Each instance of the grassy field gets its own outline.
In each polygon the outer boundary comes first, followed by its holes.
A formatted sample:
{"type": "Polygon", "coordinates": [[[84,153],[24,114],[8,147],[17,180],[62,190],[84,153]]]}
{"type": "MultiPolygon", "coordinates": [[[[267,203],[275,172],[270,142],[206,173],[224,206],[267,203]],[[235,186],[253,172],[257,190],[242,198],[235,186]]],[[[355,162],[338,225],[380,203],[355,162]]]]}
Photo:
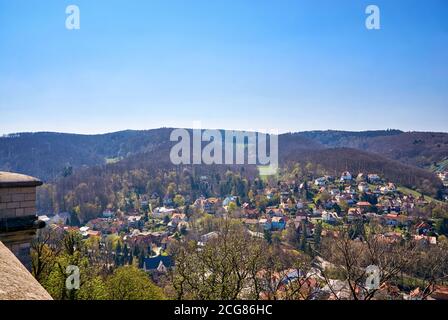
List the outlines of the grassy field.
{"type": "MultiPolygon", "coordinates": [[[[414,190],[401,186],[400,186],[396,189],[399,191],[404,194],[408,195],[412,195],[412,196],[417,198],[421,196],[422,194],[414,190]]],[[[426,201],[431,202],[435,202],[441,204],[442,202],[431,197],[425,195],[424,197],[426,201]]]]}
{"type": "Polygon", "coordinates": [[[430,170],[434,172],[441,171],[443,171],[448,170],[448,158],[447,158],[439,162],[435,165],[431,165],[430,170]]]}

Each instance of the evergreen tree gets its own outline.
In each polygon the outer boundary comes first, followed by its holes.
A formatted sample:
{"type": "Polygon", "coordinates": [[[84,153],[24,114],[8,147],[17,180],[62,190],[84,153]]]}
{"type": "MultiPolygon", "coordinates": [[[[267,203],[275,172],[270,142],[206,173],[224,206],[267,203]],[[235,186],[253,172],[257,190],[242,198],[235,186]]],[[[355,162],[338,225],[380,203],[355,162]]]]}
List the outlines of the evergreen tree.
{"type": "Polygon", "coordinates": [[[129,250],[127,244],[125,244],[123,250],[123,260],[122,258],[123,263],[122,263],[123,265],[128,263],[129,259],[129,250]]]}
{"type": "Polygon", "coordinates": [[[354,223],[350,225],[349,234],[350,238],[353,240],[359,237],[360,238],[366,237],[365,236],[365,231],[364,224],[362,220],[358,220],[360,221],[355,221],[354,223]]]}
{"type": "Polygon", "coordinates": [[[179,231],[182,236],[184,236],[188,233],[187,229],[185,225],[182,225],[179,231]]]}
{"type": "Polygon", "coordinates": [[[436,232],[440,235],[448,235],[448,218],[444,218],[437,220],[435,224],[435,228],[436,232]]]}
{"type": "Polygon", "coordinates": [[[139,257],[140,253],[140,250],[138,246],[136,244],[133,249],[133,253],[132,255],[136,257],[139,257]]]}
{"type": "Polygon", "coordinates": [[[301,228],[301,236],[299,249],[304,252],[306,252],[307,246],[307,236],[306,225],[304,221],[302,221],[301,228]]]}
{"type": "Polygon", "coordinates": [[[115,253],[115,265],[117,266],[121,266],[122,264],[122,249],[121,244],[119,241],[116,246],[115,253]]]}
{"type": "Polygon", "coordinates": [[[264,239],[270,244],[272,244],[272,233],[270,229],[265,229],[264,232],[264,239]]]}
{"type": "Polygon", "coordinates": [[[144,261],[146,256],[144,251],[142,250],[140,253],[140,254],[138,258],[138,266],[141,270],[144,266],[144,261]]]}
{"type": "Polygon", "coordinates": [[[241,206],[240,197],[236,197],[236,204],[239,208],[241,206]]]}
{"type": "Polygon", "coordinates": [[[296,228],[294,223],[290,223],[288,226],[286,235],[288,243],[293,246],[296,247],[299,239],[299,235],[296,228]]]}
{"type": "Polygon", "coordinates": [[[312,248],[310,243],[308,243],[306,247],[306,248],[305,252],[309,255],[313,257],[314,257],[314,252],[312,248]]]}
{"type": "Polygon", "coordinates": [[[315,227],[314,232],[313,239],[314,237],[315,248],[316,250],[320,250],[321,237],[322,231],[322,226],[319,222],[315,227]]]}
{"type": "Polygon", "coordinates": [[[80,220],[79,222],[78,214],[75,212],[71,212],[70,215],[70,219],[69,223],[66,224],[68,225],[78,227],[81,225],[80,220]]]}

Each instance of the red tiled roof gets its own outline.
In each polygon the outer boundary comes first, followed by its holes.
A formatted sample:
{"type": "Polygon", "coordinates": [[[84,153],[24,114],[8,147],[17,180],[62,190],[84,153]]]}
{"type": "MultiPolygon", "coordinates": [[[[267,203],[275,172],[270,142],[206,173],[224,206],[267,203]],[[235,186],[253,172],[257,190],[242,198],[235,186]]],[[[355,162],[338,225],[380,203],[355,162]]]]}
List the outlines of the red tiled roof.
{"type": "Polygon", "coordinates": [[[359,202],[358,201],[357,206],[372,206],[369,202],[363,201],[359,202]]]}

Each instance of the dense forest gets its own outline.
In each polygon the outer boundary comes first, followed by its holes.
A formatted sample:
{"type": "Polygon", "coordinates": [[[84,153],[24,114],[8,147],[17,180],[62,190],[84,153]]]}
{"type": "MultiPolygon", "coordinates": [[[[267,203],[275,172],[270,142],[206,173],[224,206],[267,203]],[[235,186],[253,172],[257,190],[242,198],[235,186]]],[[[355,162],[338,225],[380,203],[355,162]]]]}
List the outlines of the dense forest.
{"type": "Polygon", "coordinates": [[[42,132],[38,133],[21,133],[0,137],[0,170],[7,171],[13,171],[31,175],[47,181],[69,174],[71,170],[85,166],[94,166],[116,161],[127,157],[131,155],[156,149],[158,145],[169,140],[170,129],[162,128],[162,129],[143,131],[135,131],[131,130],[99,135],[88,135],[42,132]]]}

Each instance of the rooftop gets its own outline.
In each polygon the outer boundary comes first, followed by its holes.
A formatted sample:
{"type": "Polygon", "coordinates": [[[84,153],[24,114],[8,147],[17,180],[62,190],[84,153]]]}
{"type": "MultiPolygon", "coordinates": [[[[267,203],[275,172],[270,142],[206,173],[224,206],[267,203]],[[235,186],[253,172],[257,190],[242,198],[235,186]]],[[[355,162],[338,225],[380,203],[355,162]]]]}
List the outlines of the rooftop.
{"type": "Polygon", "coordinates": [[[149,258],[145,258],[144,262],[145,264],[146,269],[151,270],[157,269],[159,266],[161,261],[165,267],[169,268],[173,266],[173,261],[172,257],[168,256],[163,256],[159,255],[159,256],[149,258]]]}
{"type": "Polygon", "coordinates": [[[39,179],[29,176],[21,174],[0,171],[0,188],[4,188],[25,187],[34,187],[39,186],[43,184],[39,179]]]}

